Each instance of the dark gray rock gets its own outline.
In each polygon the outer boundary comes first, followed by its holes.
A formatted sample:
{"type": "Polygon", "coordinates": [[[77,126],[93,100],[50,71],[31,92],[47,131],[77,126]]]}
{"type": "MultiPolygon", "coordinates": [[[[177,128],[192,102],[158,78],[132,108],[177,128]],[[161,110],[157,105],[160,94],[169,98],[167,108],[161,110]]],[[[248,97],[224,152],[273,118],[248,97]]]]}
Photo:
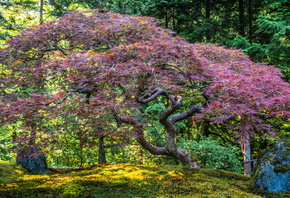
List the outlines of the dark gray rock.
{"type": "Polygon", "coordinates": [[[37,147],[33,147],[33,148],[24,149],[18,152],[16,160],[17,164],[21,165],[26,169],[31,172],[40,173],[46,173],[48,168],[47,165],[46,159],[44,154],[41,150],[41,149],[37,147]]]}
{"type": "Polygon", "coordinates": [[[285,140],[283,141],[276,142],[270,146],[267,150],[260,155],[254,167],[253,172],[254,185],[259,188],[265,190],[273,192],[290,191],[290,140],[285,140]]]}

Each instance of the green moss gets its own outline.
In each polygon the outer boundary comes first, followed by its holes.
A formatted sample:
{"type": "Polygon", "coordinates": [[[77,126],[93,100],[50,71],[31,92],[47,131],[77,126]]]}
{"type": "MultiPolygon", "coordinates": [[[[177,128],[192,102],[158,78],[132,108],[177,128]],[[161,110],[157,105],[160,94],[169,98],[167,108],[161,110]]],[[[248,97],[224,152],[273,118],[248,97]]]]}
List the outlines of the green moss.
{"type": "Polygon", "coordinates": [[[274,172],[277,173],[285,173],[289,171],[290,171],[290,165],[280,165],[278,166],[277,166],[274,168],[274,172]]]}
{"type": "Polygon", "coordinates": [[[4,162],[0,161],[0,186],[5,184],[7,183],[11,183],[17,181],[26,171],[22,167],[12,163],[4,162]]]}
{"type": "MultiPolygon", "coordinates": [[[[70,198],[77,197],[96,197],[100,198],[105,197],[119,198],[124,197],[155,197],[153,198],[172,197],[180,198],[189,197],[199,198],[212,197],[241,197],[258,198],[259,196],[252,193],[252,190],[250,177],[235,173],[230,172],[205,169],[198,171],[189,169],[182,166],[172,166],[167,165],[157,166],[148,166],[128,164],[118,164],[96,167],[90,170],[74,171],[65,170],[66,173],[57,174],[35,175],[30,174],[24,171],[18,173],[16,179],[10,180],[6,174],[6,183],[0,184],[0,197],[9,197],[14,198],[21,197],[40,197],[44,198],[61,197],[66,197],[70,198]]],[[[12,174],[20,168],[10,163],[8,167],[12,174]]],[[[0,167],[7,167],[3,165],[2,162],[0,167]]]]}
{"type": "Polygon", "coordinates": [[[289,198],[290,196],[290,191],[284,191],[276,193],[274,192],[267,191],[260,189],[255,189],[253,191],[255,194],[259,194],[261,197],[266,198],[289,198]]]}

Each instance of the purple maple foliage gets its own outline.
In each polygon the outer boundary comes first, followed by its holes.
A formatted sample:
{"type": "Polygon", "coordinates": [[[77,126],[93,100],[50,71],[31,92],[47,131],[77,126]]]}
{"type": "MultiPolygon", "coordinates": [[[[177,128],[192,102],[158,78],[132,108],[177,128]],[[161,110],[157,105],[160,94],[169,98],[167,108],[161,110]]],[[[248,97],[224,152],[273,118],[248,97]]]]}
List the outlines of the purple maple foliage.
{"type": "MultiPolygon", "coordinates": [[[[158,27],[159,22],[150,17],[139,17],[108,12],[103,10],[92,10],[83,12],[71,12],[57,20],[26,29],[20,34],[8,41],[5,48],[0,49],[0,56],[1,66],[4,71],[0,79],[2,95],[0,104],[2,125],[21,119],[25,120],[24,126],[31,128],[36,125],[37,130],[46,131],[39,123],[45,119],[48,123],[52,117],[57,117],[63,114],[75,114],[85,118],[86,126],[101,126],[110,121],[104,115],[114,115],[119,122],[130,124],[135,128],[121,135],[134,136],[143,147],[154,154],[172,156],[188,164],[193,168],[199,168],[190,152],[176,146],[175,141],[176,134],[175,123],[191,116],[195,117],[198,121],[207,120],[218,124],[225,123],[234,136],[242,145],[246,145],[255,132],[262,130],[269,135],[273,135],[274,131],[271,125],[264,122],[263,118],[270,117],[289,118],[290,85],[282,80],[280,70],[275,67],[262,63],[254,63],[245,55],[238,50],[224,48],[214,44],[190,43],[179,37],[175,36],[172,31],[158,27]],[[167,132],[167,143],[162,147],[157,147],[146,140],[144,133],[147,123],[137,119],[136,115],[141,112],[141,104],[148,103],[159,97],[166,97],[170,104],[160,119],[167,132]],[[185,108],[182,104],[183,97],[190,101],[191,107],[185,108]],[[196,95],[200,96],[198,101],[196,95]],[[29,88],[29,92],[24,92],[29,88]]],[[[30,140],[36,138],[36,134],[29,136],[30,140]]],[[[105,134],[115,135],[108,131],[105,134]]]]}

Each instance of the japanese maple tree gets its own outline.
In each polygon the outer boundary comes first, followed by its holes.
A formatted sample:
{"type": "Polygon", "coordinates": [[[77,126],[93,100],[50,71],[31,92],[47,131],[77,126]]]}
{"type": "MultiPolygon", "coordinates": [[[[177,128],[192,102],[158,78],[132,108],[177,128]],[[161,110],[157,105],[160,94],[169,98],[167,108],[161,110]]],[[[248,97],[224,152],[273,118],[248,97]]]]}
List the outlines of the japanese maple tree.
{"type": "MultiPolygon", "coordinates": [[[[274,135],[271,125],[264,123],[263,118],[273,116],[284,118],[289,117],[290,93],[290,85],[282,80],[280,70],[266,64],[252,62],[249,58],[238,50],[228,49],[212,44],[192,44],[179,37],[175,37],[172,31],[158,27],[159,22],[150,17],[139,17],[114,13],[104,10],[93,10],[83,12],[70,12],[58,20],[25,29],[21,34],[8,41],[6,47],[0,50],[0,59],[5,75],[1,76],[1,112],[2,124],[9,123],[21,118],[26,121],[25,126],[29,127],[34,126],[34,130],[46,130],[38,124],[40,120],[50,120],[51,116],[45,116],[44,112],[54,117],[64,114],[75,114],[86,119],[85,126],[103,126],[112,117],[104,115],[113,115],[120,123],[132,125],[133,129],[121,135],[129,135],[135,137],[144,148],[153,154],[172,156],[189,165],[193,168],[198,168],[196,161],[190,152],[176,146],[176,134],[175,123],[193,115],[197,121],[206,120],[217,123],[225,123],[234,136],[241,144],[243,148],[248,148],[249,140],[256,131],[262,130],[269,135],[274,135]],[[142,111],[142,104],[148,103],[161,97],[166,98],[168,102],[168,108],[160,118],[160,122],[167,131],[167,143],[162,147],[157,147],[145,139],[144,132],[148,120],[140,119],[142,111]],[[191,99],[187,109],[183,106],[182,101],[184,97],[191,99]],[[29,94],[18,91],[29,88],[29,94]],[[202,99],[196,100],[196,95],[200,95],[202,99]]],[[[37,138],[35,134],[29,138],[37,138]]]]}

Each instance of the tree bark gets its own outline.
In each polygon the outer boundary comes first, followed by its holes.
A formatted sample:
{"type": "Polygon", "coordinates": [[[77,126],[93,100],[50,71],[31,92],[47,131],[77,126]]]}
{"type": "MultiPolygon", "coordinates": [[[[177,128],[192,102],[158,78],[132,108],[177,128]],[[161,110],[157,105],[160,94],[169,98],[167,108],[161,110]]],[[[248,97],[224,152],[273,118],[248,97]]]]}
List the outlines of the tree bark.
{"type": "Polygon", "coordinates": [[[40,5],[39,3],[40,7],[39,14],[40,14],[40,18],[39,23],[42,24],[43,22],[43,10],[44,0],[40,0],[40,5]]]}
{"type": "Polygon", "coordinates": [[[252,5],[252,0],[249,0],[248,3],[248,14],[249,16],[248,21],[249,33],[248,37],[250,40],[251,43],[251,38],[253,34],[253,20],[252,5]]]}
{"type": "MultiPolygon", "coordinates": [[[[207,23],[208,23],[211,16],[211,2],[212,4],[211,0],[206,0],[205,5],[205,15],[206,19],[208,19],[207,23]]],[[[210,30],[207,30],[206,33],[206,41],[208,42],[211,38],[210,34],[210,30]]]]}
{"type": "Polygon", "coordinates": [[[168,28],[169,26],[168,12],[169,11],[165,8],[164,7],[165,11],[165,27],[168,28]]]}
{"type": "Polygon", "coordinates": [[[179,114],[174,116],[171,115],[176,112],[182,105],[182,96],[175,96],[170,94],[166,91],[157,87],[156,89],[146,94],[137,100],[141,103],[147,103],[155,99],[160,95],[165,96],[170,101],[172,105],[161,117],[159,121],[164,126],[167,131],[167,141],[165,147],[157,147],[148,142],[145,138],[143,132],[143,126],[139,122],[132,118],[127,117],[127,121],[123,118],[122,122],[126,121],[126,122],[134,125],[138,132],[136,137],[137,141],[141,144],[141,146],[153,154],[160,155],[166,155],[174,157],[184,163],[189,165],[192,169],[198,169],[200,168],[195,161],[194,157],[191,153],[184,149],[177,147],[175,141],[176,135],[176,131],[174,127],[175,123],[191,116],[200,111],[200,106],[195,106],[190,109],[179,114]]]}
{"type": "Polygon", "coordinates": [[[169,118],[177,110],[181,107],[182,103],[182,96],[175,96],[170,94],[166,91],[159,88],[156,89],[144,95],[138,99],[139,102],[144,104],[154,100],[160,95],[165,95],[172,105],[161,117],[159,121],[163,124],[167,131],[167,139],[166,146],[162,147],[158,147],[148,142],[144,136],[144,125],[132,117],[128,116],[118,116],[118,112],[115,108],[113,111],[117,116],[119,121],[125,123],[133,125],[135,128],[135,135],[136,139],[141,146],[152,154],[157,155],[168,155],[180,160],[182,163],[187,164],[193,169],[197,169],[201,168],[197,164],[193,155],[188,151],[182,148],[176,146],[175,137],[176,139],[176,131],[173,125],[177,122],[187,118],[195,114],[196,113],[200,112],[200,106],[195,106],[188,110],[176,115],[169,118]]]}
{"type": "Polygon", "coordinates": [[[158,155],[166,155],[166,152],[164,147],[158,147],[153,145],[145,139],[143,131],[144,131],[144,126],[139,122],[135,119],[131,117],[127,116],[119,116],[117,110],[114,110],[115,114],[116,116],[117,114],[118,119],[120,122],[129,124],[135,127],[135,137],[138,142],[144,149],[148,150],[151,154],[158,155]]]}
{"type": "Polygon", "coordinates": [[[239,33],[241,36],[245,36],[245,32],[244,27],[245,27],[244,14],[244,0],[239,0],[239,33]]]}
{"type": "Polygon", "coordinates": [[[101,135],[99,138],[99,164],[106,164],[106,156],[104,142],[104,137],[106,136],[101,135]]]}
{"type": "Polygon", "coordinates": [[[205,6],[206,13],[205,11],[206,17],[206,19],[210,19],[211,9],[211,0],[206,0],[205,4],[206,8],[205,6]]]}
{"type": "Polygon", "coordinates": [[[241,144],[241,148],[243,156],[244,173],[245,175],[249,175],[250,177],[251,173],[251,152],[250,141],[249,137],[246,137],[241,144]]]}
{"type": "Polygon", "coordinates": [[[37,128],[37,127],[36,123],[31,122],[30,124],[30,128],[31,132],[30,130],[29,144],[30,146],[34,146],[36,142],[37,128]]]}

